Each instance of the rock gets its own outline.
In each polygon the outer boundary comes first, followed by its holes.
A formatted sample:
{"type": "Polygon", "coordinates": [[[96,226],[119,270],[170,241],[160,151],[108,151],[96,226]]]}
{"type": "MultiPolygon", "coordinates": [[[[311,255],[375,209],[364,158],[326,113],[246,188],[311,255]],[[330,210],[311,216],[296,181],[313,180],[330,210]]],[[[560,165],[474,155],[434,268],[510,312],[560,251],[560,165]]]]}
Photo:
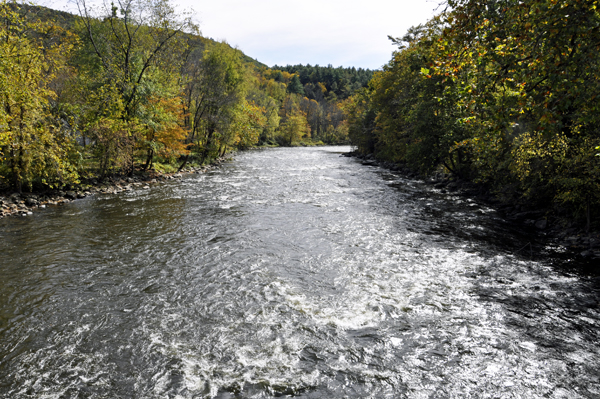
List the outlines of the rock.
{"type": "Polygon", "coordinates": [[[37,206],[38,205],[38,201],[33,198],[30,197],[25,200],[25,205],[29,207],[37,206]]]}
{"type": "Polygon", "coordinates": [[[535,227],[540,230],[543,230],[547,228],[547,220],[545,219],[540,219],[535,222],[535,227]]]}
{"type": "Polygon", "coordinates": [[[521,212],[515,215],[515,219],[520,220],[527,219],[538,218],[543,215],[542,212],[538,211],[528,211],[524,212],[521,212]]]}
{"type": "Polygon", "coordinates": [[[65,193],[64,197],[68,199],[73,200],[77,199],[77,195],[76,193],[72,191],[69,191],[65,193]]]}
{"type": "Polygon", "coordinates": [[[587,250],[582,252],[579,254],[583,257],[590,257],[594,255],[594,252],[590,250],[587,250]]]}
{"type": "Polygon", "coordinates": [[[150,186],[146,185],[147,186],[143,186],[143,189],[150,189],[150,186]]]}
{"type": "Polygon", "coordinates": [[[80,198],[84,198],[87,196],[82,192],[78,192],[77,194],[77,198],[82,199],[80,198]]]}

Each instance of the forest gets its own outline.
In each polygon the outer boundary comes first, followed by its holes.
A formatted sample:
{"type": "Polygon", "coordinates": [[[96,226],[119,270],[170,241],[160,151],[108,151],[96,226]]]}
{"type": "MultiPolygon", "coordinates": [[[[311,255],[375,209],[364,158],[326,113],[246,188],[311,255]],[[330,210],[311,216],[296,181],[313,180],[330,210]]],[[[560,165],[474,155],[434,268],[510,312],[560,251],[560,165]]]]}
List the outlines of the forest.
{"type": "Polygon", "coordinates": [[[388,64],[375,73],[367,88],[358,90],[345,104],[350,138],[360,154],[403,165],[424,177],[438,173],[448,173],[458,180],[477,183],[508,203],[525,204],[531,208],[546,209],[558,215],[579,220],[583,225],[595,227],[600,213],[600,25],[599,2],[594,0],[503,0],[491,1],[469,0],[449,0],[440,14],[424,24],[412,28],[401,38],[389,37],[397,48],[388,64]]]}
{"type": "Polygon", "coordinates": [[[69,187],[94,178],[102,179],[115,174],[128,175],[142,171],[174,172],[188,166],[206,164],[230,151],[262,145],[310,145],[348,142],[348,130],[342,102],[356,91],[366,87],[372,72],[364,69],[301,66],[269,68],[226,43],[202,37],[191,15],[177,12],[168,0],[125,0],[102,7],[91,7],[83,0],[76,0],[79,15],[3,0],[0,7],[0,189],[22,191],[69,187]]]}

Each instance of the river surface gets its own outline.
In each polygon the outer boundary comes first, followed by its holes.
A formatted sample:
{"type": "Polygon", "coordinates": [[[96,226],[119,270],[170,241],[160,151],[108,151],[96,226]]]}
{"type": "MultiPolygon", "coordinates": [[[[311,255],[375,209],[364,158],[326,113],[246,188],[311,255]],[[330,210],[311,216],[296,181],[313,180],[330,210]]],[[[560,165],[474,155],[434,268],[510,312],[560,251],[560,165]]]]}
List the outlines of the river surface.
{"type": "Polygon", "coordinates": [[[115,195],[101,195],[36,212],[33,216],[0,220],[0,398],[264,398],[293,396],[308,398],[600,398],[600,283],[548,256],[538,260],[523,249],[529,238],[500,219],[494,210],[463,197],[444,194],[423,183],[339,155],[350,147],[268,149],[242,153],[220,168],[143,190],[115,195]]]}

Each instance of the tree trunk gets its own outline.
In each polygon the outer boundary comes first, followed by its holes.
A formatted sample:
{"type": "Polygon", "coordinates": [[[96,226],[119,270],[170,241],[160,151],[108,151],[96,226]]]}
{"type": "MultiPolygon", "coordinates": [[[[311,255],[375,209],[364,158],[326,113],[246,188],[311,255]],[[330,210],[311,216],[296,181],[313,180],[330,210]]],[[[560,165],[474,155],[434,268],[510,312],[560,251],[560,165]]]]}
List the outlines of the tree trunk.
{"type": "Polygon", "coordinates": [[[144,167],[145,172],[148,168],[152,166],[152,162],[154,153],[153,149],[149,149],[147,155],[147,157],[144,167]]]}
{"type": "Polygon", "coordinates": [[[587,221],[586,228],[586,232],[589,233],[591,225],[591,214],[590,197],[588,196],[586,200],[586,213],[587,221]]]}
{"type": "Polygon", "coordinates": [[[212,138],[214,133],[214,129],[212,128],[211,128],[208,133],[204,148],[202,153],[201,160],[202,165],[207,158],[209,154],[210,148],[212,144],[212,138]]]}

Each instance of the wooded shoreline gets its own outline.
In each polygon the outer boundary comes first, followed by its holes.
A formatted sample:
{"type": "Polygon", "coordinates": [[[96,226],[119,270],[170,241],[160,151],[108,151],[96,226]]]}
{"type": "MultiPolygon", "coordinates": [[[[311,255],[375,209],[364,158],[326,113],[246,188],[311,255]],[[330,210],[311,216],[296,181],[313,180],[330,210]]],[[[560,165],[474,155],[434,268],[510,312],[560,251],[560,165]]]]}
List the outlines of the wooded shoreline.
{"type": "Polygon", "coordinates": [[[259,145],[279,145],[283,146],[342,143],[349,141],[342,102],[358,89],[366,86],[373,72],[362,68],[301,65],[269,68],[226,43],[202,37],[190,14],[178,13],[169,0],[126,0],[114,5],[92,5],[83,0],[76,0],[79,16],[14,1],[2,0],[0,4],[0,123],[0,190],[30,191],[61,190],[95,178],[100,180],[113,175],[130,175],[137,170],[171,173],[191,165],[205,165],[229,152],[259,145]]]}
{"type": "Polygon", "coordinates": [[[214,160],[211,164],[200,167],[189,167],[175,173],[161,173],[154,171],[139,171],[130,176],[114,175],[101,180],[94,179],[59,190],[53,190],[49,189],[41,191],[25,192],[6,192],[0,193],[0,218],[11,216],[14,217],[31,215],[37,210],[52,206],[59,206],[67,204],[73,201],[95,195],[106,194],[119,194],[124,192],[149,189],[167,181],[179,179],[188,174],[200,174],[219,167],[220,164],[231,159],[231,154],[214,160]]]}

